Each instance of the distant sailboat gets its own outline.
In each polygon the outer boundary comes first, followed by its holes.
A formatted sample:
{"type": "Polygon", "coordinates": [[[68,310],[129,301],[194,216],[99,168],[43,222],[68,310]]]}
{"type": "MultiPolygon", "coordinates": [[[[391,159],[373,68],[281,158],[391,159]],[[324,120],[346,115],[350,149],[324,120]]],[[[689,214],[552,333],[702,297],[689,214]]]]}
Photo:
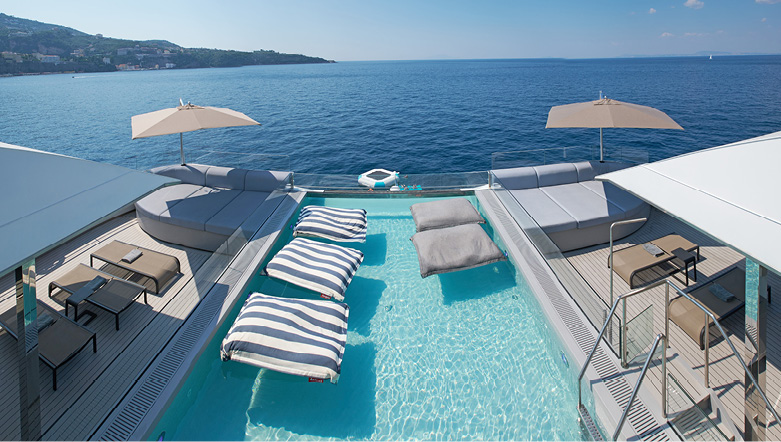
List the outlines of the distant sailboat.
{"type": "Polygon", "coordinates": [[[712,60],[713,58],[711,54],[709,57],[709,60],[712,60]]]}

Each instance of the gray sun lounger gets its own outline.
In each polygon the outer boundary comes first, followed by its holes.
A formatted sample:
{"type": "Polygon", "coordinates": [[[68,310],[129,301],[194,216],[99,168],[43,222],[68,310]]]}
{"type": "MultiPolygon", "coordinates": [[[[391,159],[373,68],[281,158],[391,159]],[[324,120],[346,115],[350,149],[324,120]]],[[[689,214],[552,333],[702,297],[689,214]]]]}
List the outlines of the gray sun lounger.
{"type": "MultiPolygon", "coordinates": [[[[119,314],[134,304],[136,299],[142,294],[144,295],[144,303],[147,304],[147,290],[144,286],[127,281],[83,264],[80,264],[73,269],[50,283],[48,289],[50,299],[53,295],[53,290],[56,288],[72,295],[96,277],[100,276],[110,281],[83,300],[113,314],[115,318],[115,328],[119,331],[119,314]]],[[[66,317],[67,315],[67,303],[66,305],[66,317]]]]}
{"type": "MultiPolygon", "coordinates": [[[[46,320],[47,315],[52,321],[38,332],[38,346],[39,358],[53,370],[53,390],[57,391],[57,370],[84,349],[92,341],[93,353],[97,352],[96,339],[96,333],[64,316],[58,312],[38,301],[38,320],[40,328],[46,320]]],[[[18,340],[17,327],[17,318],[16,307],[0,314],[0,325],[9,335],[18,340]]]]}
{"type": "Polygon", "coordinates": [[[153,292],[157,294],[181,271],[180,262],[176,257],[141,247],[115,240],[105,245],[96,251],[90,254],[90,266],[94,266],[95,259],[111,264],[125,270],[142,276],[151,279],[154,283],[155,288],[153,292]],[[140,255],[130,262],[122,259],[135,250],[140,251],[140,255]]]}
{"type": "MultiPolygon", "coordinates": [[[[676,234],[672,234],[657,239],[650,242],[662,250],[658,257],[647,251],[643,244],[638,244],[618,250],[613,253],[613,270],[627,282],[632,289],[641,286],[644,282],[637,279],[641,272],[669,263],[676,258],[673,251],[679,248],[689,252],[696,252],[695,269],[696,275],[696,262],[700,260],[699,251],[699,246],[676,234]]],[[[686,268],[681,266],[675,266],[671,269],[665,270],[665,275],[671,275],[686,268]]],[[[608,267],[610,267],[610,259],[608,255],[608,267]]]]}
{"type": "MultiPolygon", "coordinates": [[[[745,272],[737,267],[732,267],[721,272],[706,282],[693,288],[687,293],[712,312],[716,319],[720,321],[740,310],[745,304],[745,272]],[[727,301],[720,300],[713,292],[715,283],[735,297],[727,301]]],[[[702,351],[705,347],[705,324],[706,318],[713,326],[713,321],[709,319],[704,312],[683,296],[670,300],[670,319],[677,325],[699,345],[702,351]]],[[[768,298],[771,290],[768,285],[768,298]]]]}

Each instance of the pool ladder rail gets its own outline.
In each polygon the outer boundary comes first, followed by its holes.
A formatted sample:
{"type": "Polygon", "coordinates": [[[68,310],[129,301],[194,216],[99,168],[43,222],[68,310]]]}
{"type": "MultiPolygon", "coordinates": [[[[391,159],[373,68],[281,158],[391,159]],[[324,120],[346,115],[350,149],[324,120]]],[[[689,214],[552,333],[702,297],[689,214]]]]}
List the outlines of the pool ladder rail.
{"type": "Polygon", "coordinates": [[[587,432],[590,436],[592,441],[600,442],[604,440],[601,435],[596,424],[586,408],[582,403],[578,405],[579,420],[580,424],[587,432]]]}
{"type": "MultiPolygon", "coordinates": [[[[664,342],[662,349],[662,398],[661,411],[663,419],[667,420],[667,353],[669,330],[669,313],[670,287],[674,290],[677,295],[685,297],[706,314],[713,322],[742,366],[747,377],[752,383],[777,422],[781,422],[778,414],[767,398],[764,392],[758,385],[754,377],[719,322],[712,313],[697,300],[690,296],[668,280],[664,279],[647,286],[628,292],[616,298],[592,348],[578,376],[578,410],[581,422],[591,435],[594,440],[603,440],[593,420],[582,402],[582,379],[602,339],[620,302],[623,303],[623,317],[621,334],[622,338],[622,366],[627,367],[625,343],[626,339],[626,299],[665,284],[665,332],[657,334],[652,347],[647,357],[634,388],[615,430],[612,436],[612,440],[618,440],[622,429],[655,353],[660,342],[664,342]]],[[[709,387],[709,343],[705,347],[705,354],[704,375],[705,385],[709,387]]],[[[709,336],[709,322],[706,321],[705,336],[709,336]]]]}

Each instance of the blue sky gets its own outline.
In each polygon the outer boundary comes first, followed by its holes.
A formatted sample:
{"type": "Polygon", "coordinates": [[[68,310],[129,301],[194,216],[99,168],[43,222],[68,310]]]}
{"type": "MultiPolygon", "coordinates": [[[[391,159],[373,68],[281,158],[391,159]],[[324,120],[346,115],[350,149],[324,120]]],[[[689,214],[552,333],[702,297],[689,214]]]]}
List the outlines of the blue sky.
{"type": "Polygon", "coordinates": [[[781,53],[781,0],[683,0],[661,1],[609,0],[487,0],[479,1],[457,0],[214,0],[162,1],[138,0],[121,2],[98,0],[0,0],[0,12],[20,17],[69,26],[89,33],[129,39],[166,39],[183,46],[244,50],[265,49],[319,56],[337,61],[463,58],[536,58],[543,57],[592,58],[640,55],[690,54],[696,52],[781,53]]]}

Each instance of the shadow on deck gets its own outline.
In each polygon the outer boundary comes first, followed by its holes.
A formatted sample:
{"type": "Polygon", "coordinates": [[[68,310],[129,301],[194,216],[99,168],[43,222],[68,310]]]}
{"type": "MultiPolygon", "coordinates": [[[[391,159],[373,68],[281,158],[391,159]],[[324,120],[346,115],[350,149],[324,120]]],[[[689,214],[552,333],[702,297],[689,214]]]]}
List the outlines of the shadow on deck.
{"type": "MultiPolygon", "coordinates": [[[[745,264],[743,255],[684,223],[653,209],[648,222],[635,233],[614,243],[614,251],[635,244],[642,244],[672,233],[678,234],[699,245],[701,258],[697,265],[697,283],[690,278],[689,287],[702,283],[718,272],[733,265],[743,268],[745,264]]],[[[744,371],[723,338],[712,342],[710,350],[710,386],[716,393],[728,411],[737,429],[742,433],[744,421],[744,371]]],[[[610,298],[608,258],[609,246],[605,244],[564,253],[566,259],[607,306],[610,298]]],[[[781,401],[781,308],[774,302],[768,310],[767,325],[767,364],[765,394],[776,408],[781,401]]],[[[631,320],[652,306],[652,331],[636,339],[646,339],[649,347],[655,334],[664,331],[664,287],[659,287],[627,300],[627,319],[631,320]]],[[[704,375],[704,353],[692,339],[671,320],[669,327],[671,353],[677,352],[694,372],[698,382],[703,383],[704,375]]],[[[731,341],[739,351],[745,350],[744,309],[720,321],[731,341]]],[[[661,364],[657,361],[644,383],[661,400],[661,364]]],[[[659,272],[647,272],[643,285],[666,277],[683,290],[686,286],[684,273],[668,276],[659,272]]],[[[781,425],[773,419],[768,410],[766,414],[769,424],[767,439],[772,440],[781,440],[781,425]]],[[[618,275],[614,275],[614,298],[630,291],[629,285],[618,275]]],[[[769,272],[768,285],[781,288],[781,276],[769,272]]]]}

